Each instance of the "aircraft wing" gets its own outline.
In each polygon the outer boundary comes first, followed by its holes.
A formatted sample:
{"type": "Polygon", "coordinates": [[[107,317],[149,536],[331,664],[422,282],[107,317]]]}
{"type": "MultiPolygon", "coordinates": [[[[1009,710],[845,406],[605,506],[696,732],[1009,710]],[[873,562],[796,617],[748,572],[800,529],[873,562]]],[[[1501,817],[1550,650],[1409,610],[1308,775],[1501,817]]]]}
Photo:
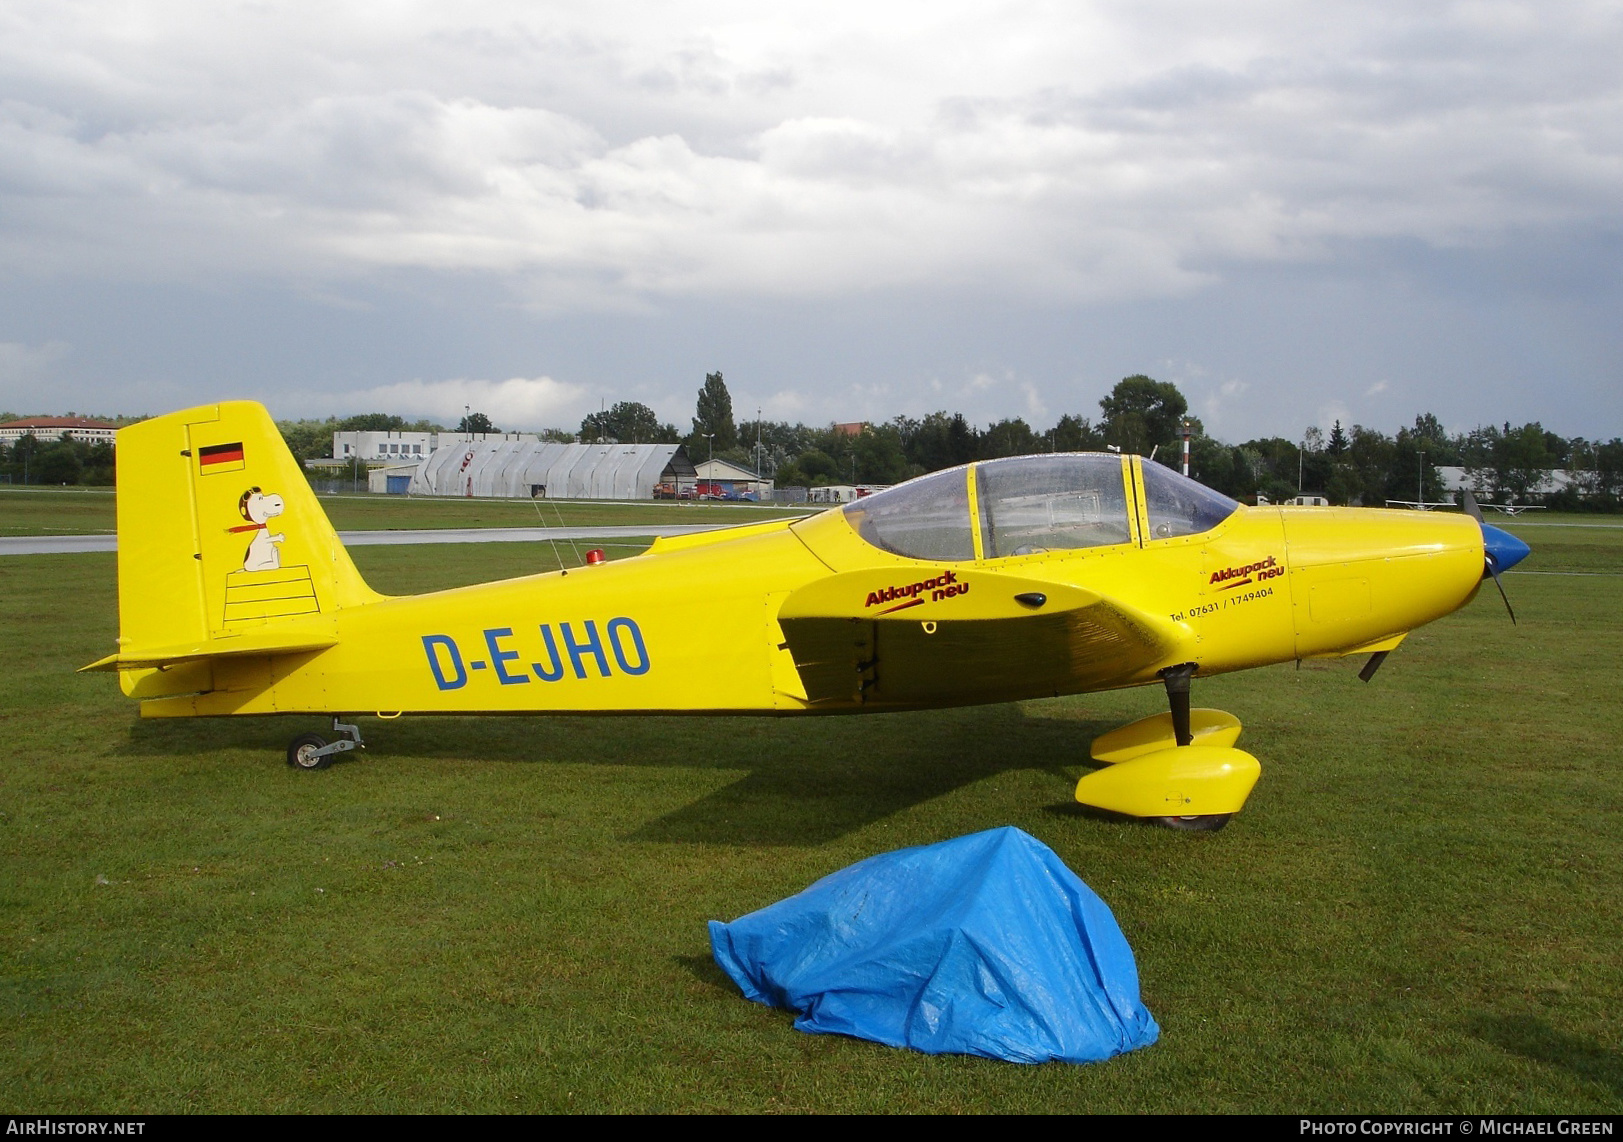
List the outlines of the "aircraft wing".
{"type": "Polygon", "coordinates": [[[1175,660],[1189,632],[1182,626],[1080,587],[958,567],[923,568],[898,577],[891,568],[840,573],[811,583],[787,597],[777,617],[808,698],[813,705],[908,706],[1051,696],[1143,680],[1145,672],[1175,660]]]}

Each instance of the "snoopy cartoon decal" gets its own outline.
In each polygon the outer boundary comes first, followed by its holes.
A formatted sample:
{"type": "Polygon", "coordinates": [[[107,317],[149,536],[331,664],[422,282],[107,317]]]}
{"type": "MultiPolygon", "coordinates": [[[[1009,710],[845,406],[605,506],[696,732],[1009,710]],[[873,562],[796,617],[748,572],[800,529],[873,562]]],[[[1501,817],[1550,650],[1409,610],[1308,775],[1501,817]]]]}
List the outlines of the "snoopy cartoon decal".
{"type": "Polygon", "coordinates": [[[268,520],[284,514],[285,504],[281,495],[263,493],[259,487],[251,487],[243,493],[239,502],[239,512],[248,524],[231,529],[235,532],[251,531],[255,533],[247,549],[242,570],[251,572],[279,570],[281,566],[279,545],[286,540],[285,534],[269,532],[268,520]]]}
{"type": "MultiPolygon", "coordinates": [[[[282,545],[290,539],[286,534],[272,531],[270,522],[287,511],[283,495],[264,492],[260,486],[251,486],[236,499],[236,513],[244,522],[224,529],[230,536],[253,533],[240,567],[229,571],[224,577],[220,630],[239,629],[263,624],[267,619],[316,614],[321,609],[308,564],[296,561],[291,565],[284,563],[282,545]]],[[[294,551],[301,551],[300,536],[295,536],[294,551]]]]}

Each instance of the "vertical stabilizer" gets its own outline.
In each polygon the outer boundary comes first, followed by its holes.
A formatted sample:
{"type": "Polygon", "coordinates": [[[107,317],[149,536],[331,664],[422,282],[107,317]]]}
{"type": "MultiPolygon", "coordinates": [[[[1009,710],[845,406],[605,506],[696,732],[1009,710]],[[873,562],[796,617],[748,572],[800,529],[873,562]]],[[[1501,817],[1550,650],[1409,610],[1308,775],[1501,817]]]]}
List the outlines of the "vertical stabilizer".
{"type": "Polygon", "coordinates": [[[266,409],[255,402],[228,402],[181,411],[122,429],[117,442],[118,554],[121,661],[274,650],[278,642],[310,646],[334,628],[336,611],[379,598],[362,580],[266,409]]]}

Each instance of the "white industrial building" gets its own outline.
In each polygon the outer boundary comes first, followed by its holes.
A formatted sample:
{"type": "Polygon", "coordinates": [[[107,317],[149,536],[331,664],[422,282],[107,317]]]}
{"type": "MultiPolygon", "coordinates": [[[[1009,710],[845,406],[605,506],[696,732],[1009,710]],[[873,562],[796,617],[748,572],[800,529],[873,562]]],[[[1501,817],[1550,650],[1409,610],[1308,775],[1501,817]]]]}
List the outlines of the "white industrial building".
{"type": "Polygon", "coordinates": [[[375,493],[409,494],[411,481],[419,465],[413,464],[375,466],[367,470],[368,491],[375,493]]]}
{"type": "Polygon", "coordinates": [[[645,500],[654,499],[656,486],[663,484],[691,493],[697,473],[680,444],[570,444],[537,441],[532,437],[529,441],[487,440],[442,445],[418,465],[410,483],[411,495],[529,498],[645,500]]]}
{"type": "Polygon", "coordinates": [[[340,460],[403,462],[418,462],[434,452],[437,448],[458,443],[481,442],[537,442],[536,434],[512,433],[412,432],[402,431],[343,431],[334,433],[332,458],[340,460]]]}
{"type": "Polygon", "coordinates": [[[40,441],[57,440],[70,436],[75,440],[87,443],[114,443],[117,430],[115,425],[82,417],[71,416],[26,418],[0,424],[0,443],[13,445],[26,434],[40,441]]]}

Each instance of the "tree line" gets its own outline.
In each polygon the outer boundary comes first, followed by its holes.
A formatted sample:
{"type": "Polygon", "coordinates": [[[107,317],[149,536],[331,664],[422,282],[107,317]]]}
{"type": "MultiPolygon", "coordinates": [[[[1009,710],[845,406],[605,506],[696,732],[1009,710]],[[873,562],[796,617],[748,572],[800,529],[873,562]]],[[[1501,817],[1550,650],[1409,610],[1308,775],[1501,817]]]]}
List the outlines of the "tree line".
{"type": "MultiPolygon", "coordinates": [[[[1278,437],[1253,438],[1235,446],[1208,435],[1177,386],[1141,374],[1123,378],[1099,403],[1099,418],[1067,413],[1045,429],[1016,416],[981,428],[958,413],[938,411],[919,418],[900,416],[850,432],[835,425],[816,427],[763,420],[735,423],[721,373],[714,373],[700,390],[692,431],[683,440],[695,461],[709,454],[761,470],[781,486],[816,486],[841,483],[887,484],[972,461],[1043,452],[1123,450],[1180,468],[1184,426],[1190,431],[1191,476],[1236,499],[1253,501],[1260,493],[1273,503],[1302,494],[1322,495],[1334,503],[1383,506],[1387,500],[1445,499],[1439,467],[1462,466],[1483,495],[1506,503],[1527,503],[1551,469],[1567,469],[1574,484],[1539,501],[1556,508],[1602,510],[1623,509],[1623,439],[1563,438],[1538,424],[1479,426],[1467,432],[1448,434],[1434,414],[1423,413],[1393,435],[1362,425],[1306,428],[1300,442],[1278,437]]],[[[678,440],[675,428],[664,426],[666,440],[678,440]]],[[[645,420],[654,416],[645,406],[637,406],[645,420]]]]}
{"type": "MultiPolygon", "coordinates": [[[[1098,418],[1068,413],[1044,429],[1015,416],[980,427],[954,411],[845,426],[737,419],[721,372],[706,375],[687,433],[663,421],[645,404],[625,400],[585,417],[577,434],[556,428],[542,432],[543,439],[682,444],[695,462],[714,456],[763,473],[782,487],[840,484],[887,484],[972,461],[1035,453],[1119,449],[1179,468],[1184,425],[1191,433],[1191,476],[1236,499],[1278,501],[1300,494],[1323,495],[1333,503],[1381,506],[1388,500],[1444,500],[1440,466],[1464,467],[1482,495],[1507,503],[1541,502],[1568,510],[1623,510],[1623,439],[1563,438],[1538,424],[1483,426],[1450,435],[1432,413],[1422,413],[1392,436],[1367,425],[1308,427],[1299,441],[1267,436],[1232,445],[1208,436],[1177,386],[1141,374],[1124,378],[1100,401],[1098,418]],[[1537,496],[1538,486],[1550,469],[1566,469],[1574,483],[1551,496],[1537,496]]],[[[0,470],[11,483],[112,484],[113,448],[71,440],[41,441],[27,435],[10,447],[0,445],[0,470]]],[[[290,450],[301,462],[331,455],[332,434],[341,431],[450,431],[440,424],[380,412],[340,418],[277,421],[290,450]]],[[[500,432],[486,413],[469,411],[454,431],[500,432]]]]}
{"type": "Polygon", "coordinates": [[[8,445],[0,442],[0,474],[11,484],[109,486],[115,482],[115,456],[113,445],[105,442],[93,443],[76,440],[70,436],[60,440],[41,440],[28,433],[8,445]]]}

